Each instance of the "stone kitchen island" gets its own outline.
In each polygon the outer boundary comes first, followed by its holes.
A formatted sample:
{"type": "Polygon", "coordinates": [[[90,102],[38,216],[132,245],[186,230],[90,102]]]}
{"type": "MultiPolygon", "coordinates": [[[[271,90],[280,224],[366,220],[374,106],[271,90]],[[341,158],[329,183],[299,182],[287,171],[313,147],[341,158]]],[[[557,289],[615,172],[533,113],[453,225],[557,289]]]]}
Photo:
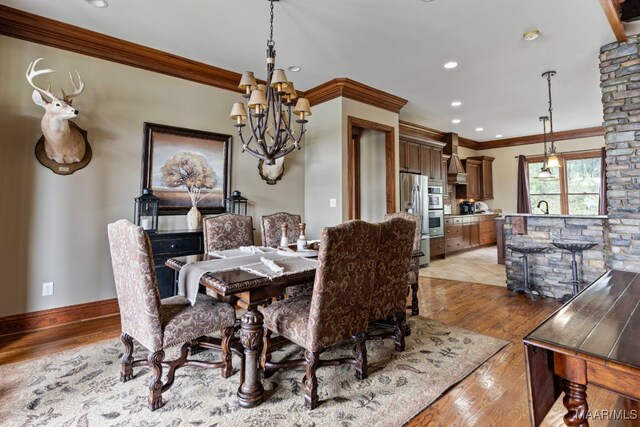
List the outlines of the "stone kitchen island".
{"type": "Polygon", "coordinates": [[[548,215],[522,214],[505,214],[504,234],[505,252],[505,261],[508,289],[519,287],[523,282],[523,269],[522,254],[511,250],[509,246],[549,246],[548,250],[542,253],[529,255],[529,282],[531,286],[539,288],[545,296],[559,299],[564,295],[572,292],[571,280],[572,276],[571,264],[572,256],[570,252],[559,249],[552,245],[553,241],[591,243],[597,244],[592,249],[586,250],[577,259],[579,275],[586,284],[591,283],[606,271],[605,260],[605,247],[609,248],[608,216],[548,215]]]}

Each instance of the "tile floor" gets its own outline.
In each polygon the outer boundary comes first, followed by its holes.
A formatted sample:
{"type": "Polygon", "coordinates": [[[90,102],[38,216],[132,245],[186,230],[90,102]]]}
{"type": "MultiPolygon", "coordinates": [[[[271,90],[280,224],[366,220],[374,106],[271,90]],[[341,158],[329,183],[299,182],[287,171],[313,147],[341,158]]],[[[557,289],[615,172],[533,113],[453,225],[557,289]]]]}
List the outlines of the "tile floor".
{"type": "Polygon", "coordinates": [[[448,256],[446,259],[437,259],[431,260],[429,267],[420,269],[420,276],[487,284],[506,287],[506,275],[505,266],[497,264],[497,250],[495,246],[489,246],[470,251],[448,256]]]}

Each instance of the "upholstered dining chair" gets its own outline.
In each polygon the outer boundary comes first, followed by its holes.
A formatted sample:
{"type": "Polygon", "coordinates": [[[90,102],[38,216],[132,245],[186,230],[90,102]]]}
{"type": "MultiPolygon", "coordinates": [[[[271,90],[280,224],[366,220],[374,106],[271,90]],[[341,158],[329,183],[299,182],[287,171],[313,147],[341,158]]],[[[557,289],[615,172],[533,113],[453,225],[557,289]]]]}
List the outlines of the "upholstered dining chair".
{"type": "MultiPolygon", "coordinates": [[[[419,301],[418,297],[419,283],[419,273],[420,265],[419,258],[412,258],[411,268],[408,277],[408,284],[411,294],[411,304],[406,308],[411,309],[411,315],[419,315],[419,301]]],[[[421,249],[422,225],[422,217],[420,216],[404,212],[387,214],[384,216],[384,220],[396,217],[407,219],[415,222],[415,230],[413,246],[413,251],[418,253],[421,249]]]]}
{"type": "Polygon", "coordinates": [[[216,215],[203,218],[203,224],[204,244],[205,252],[211,252],[237,248],[241,246],[250,246],[254,244],[253,229],[253,221],[251,216],[247,216],[230,213],[216,215]]]}
{"type": "Polygon", "coordinates": [[[261,223],[262,245],[270,247],[277,247],[280,243],[282,235],[281,226],[286,223],[288,225],[287,236],[290,243],[295,243],[300,235],[299,225],[301,222],[301,216],[297,214],[293,214],[285,212],[280,212],[268,215],[261,216],[261,223]]]}
{"type": "Polygon", "coordinates": [[[318,367],[348,363],[355,366],[357,379],[364,379],[367,375],[366,349],[365,345],[370,301],[374,280],[381,226],[357,220],[332,227],[326,227],[322,231],[318,262],[312,295],[291,298],[260,308],[264,316],[265,331],[262,364],[266,370],[301,366],[306,367],[302,385],[305,397],[305,406],[309,409],[315,408],[319,403],[317,390],[318,386],[316,371],[318,367]],[[269,357],[272,331],[304,348],[304,360],[288,360],[284,362],[271,362],[269,357]],[[335,360],[321,360],[319,355],[329,347],[348,338],[355,338],[354,357],[335,360]]]}
{"type": "MultiPolygon", "coordinates": [[[[301,216],[297,214],[293,214],[285,212],[280,212],[268,215],[261,216],[261,227],[262,241],[264,246],[272,247],[276,247],[280,245],[282,234],[281,226],[286,223],[288,227],[287,230],[287,235],[289,243],[295,243],[300,235],[299,225],[301,222],[301,216]]],[[[287,287],[284,292],[291,297],[306,295],[310,295],[313,288],[313,283],[299,285],[287,287]]]]}
{"type": "Polygon", "coordinates": [[[369,334],[369,338],[394,338],[396,351],[404,351],[405,345],[404,340],[405,336],[407,275],[411,267],[412,260],[415,226],[415,221],[398,217],[394,217],[379,223],[381,227],[381,238],[377,249],[378,253],[377,262],[369,312],[369,322],[375,322],[381,320],[390,320],[393,328],[384,328],[382,332],[376,335],[369,334]]]}
{"type": "Polygon", "coordinates": [[[230,345],[235,319],[235,311],[232,306],[205,295],[199,295],[193,307],[186,297],[174,296],[160,300],[150,242],[142,227],[136,226],[125,219],[108,225],[108,235],[116,289],[120,311],[122,332],[121,339],[124,345],[124,352],[121,363],[120,379],[124,382],[133,379],[133,366],[146,365],[152,368],[153,376],[149,386],[148,406],[153,411],[163,406],[162,394],[172,386],[176,369],[182,366],[195,365],[208,368],[220,368],[223,377],[229,377],[232,372],[230,345]],[[195,360],[188,358],[189,349],[196,344],[208,348],[222,349],[223,359],[218,362],[195,360]],[[179,359],[164,362],[164,349],[182,344],[179,359]],[[134,339],[149,351],[148,359],[133,360],[134,339]],[[220,330],[223,338],[219,343],[204,336],[220,330]],[[162,382],[162,367],[168,368],[166,384],[162,382]]]}

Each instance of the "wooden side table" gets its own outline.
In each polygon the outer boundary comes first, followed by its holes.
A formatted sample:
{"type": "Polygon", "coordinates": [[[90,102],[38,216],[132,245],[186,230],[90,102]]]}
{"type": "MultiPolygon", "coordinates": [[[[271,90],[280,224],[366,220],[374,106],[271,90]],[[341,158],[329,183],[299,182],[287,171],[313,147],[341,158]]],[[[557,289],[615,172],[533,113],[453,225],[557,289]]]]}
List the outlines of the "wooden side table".
{"type": "Polygon", "coordinates": [[[606,273],[562,307],[527,336],[524,341],[531,420],[531,425],[538,427],[562,391],[565,395],[563,402],[567,412],[563,419],[567,426],[588,426],[589,410],[601,410],[606,408],[589,408],[587,400],[587,386],[593,384],[614,392],[626,399],[624,407],[631,409],[623,416],[640,418],[638,411],[640,398],[640,341],[637,336],[640,329],[640,273],[613,270],[606,273]]]}

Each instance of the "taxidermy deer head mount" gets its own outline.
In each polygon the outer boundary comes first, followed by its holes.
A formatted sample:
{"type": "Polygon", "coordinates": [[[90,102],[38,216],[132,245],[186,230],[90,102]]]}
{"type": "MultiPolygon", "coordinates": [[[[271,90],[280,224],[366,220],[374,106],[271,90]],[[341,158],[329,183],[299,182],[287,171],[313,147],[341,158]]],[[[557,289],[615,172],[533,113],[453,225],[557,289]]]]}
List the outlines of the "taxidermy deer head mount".
{"type": "Polygon", "coordinates": [[[29,83],[34,89],[32,96],[34,103],[44,108],[45,113],[41,121],[41,128],[44,138],[44,147],[46,155],[50,160],[60,164],[69,164],[81,162],[85,156],[87,146],[85,137],[76,125],[70,126],[69,119],[76,117],[79,111],[72,106],[72,99],[84,91],[84,83],[76,70],[78,83],[75,82],[73,76],[69,73],[74,90],[72,94],[68,95],[62,90],[62,98],[56,97],[50,90],[50,83],[46,90],[36,85],[32,80],[37,76],[54,72],[55,70],[48,69],[36,70],[37,63],[44,58],[39,58],[30,64],[26,72],[26,77],[29,83]],[[48,102],[44,97],[50,98],[48,102]]]}

